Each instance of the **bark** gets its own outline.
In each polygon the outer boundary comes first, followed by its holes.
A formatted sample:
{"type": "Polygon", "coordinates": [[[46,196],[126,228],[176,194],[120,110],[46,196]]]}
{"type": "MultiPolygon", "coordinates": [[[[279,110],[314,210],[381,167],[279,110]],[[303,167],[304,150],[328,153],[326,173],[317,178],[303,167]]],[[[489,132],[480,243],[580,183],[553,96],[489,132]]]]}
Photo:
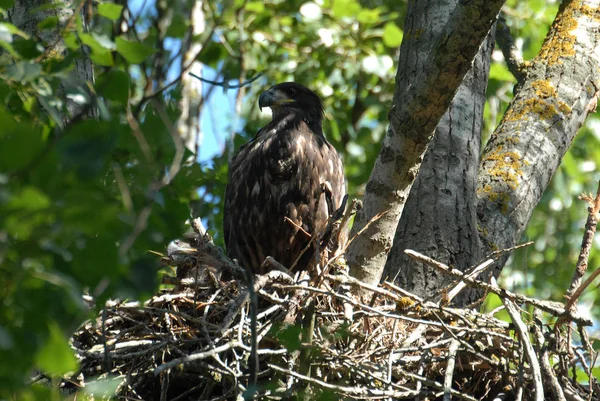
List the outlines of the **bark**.
{"type": "MultiPolygon", "coordinates": [[[[73,17],[75,13],[81,13],[85,29],[87,29],[86,10],[82,3],[75,1],[41,0],[24,0],[16,1],[14,7],[8,12],[11,23],[39,41],[46,49],[48,57],[59,57],[65,54],[65,46],[61,36],[61,31],[71,28],[75,30],[75,22],[73,17]],[[53,29],[39,29],[39,23],[49,17],[55,17],[59,20],[57,26],[53,29]],[[56,5],[53,7],[47,7],[49,2],[56,5]],[[35,13],[30,10],[37,10],[35,13]]],[[[88,93],[86,82],[94,82],[93,66],[88,56],[89,52],[86,46],[82,46],[83,56],[76,61],[75,67],[69,74],[69,79],[63,79],[57,95],[66,103],[67,115],[63,116],[64,123],[85,111],[85,106],[65,97],[71,88],[77,87],[80,91],[88,93]]],[[[92,115],[93,111],[87,113],[92,115]]]]}
{"type": "MultiPolygon", "coordinates": [[[[351,244],[346,255],[353,276],[370,284],[377,283],[381,277],[388,253],[391,249],[396,228],[405,203],[420,166],[423,155],[437,125],[453,99],[483,41],[488,34],[504,1],[496,0],[490,1],[478,0],[470,2],[461,2],[453,9],[446,12],[450,17],[432,51],[424,64],[421,74],[415,77],[407,70],[398,69],[388,131],[367,186],[363,201],[364,207],[356,217],[351,236],[368,226],[351,244]]],[[[401,50],[400,59],[406,54],[409,40],[418,40],[421,32],[414,32],[412,37],[405,37],[401,50]]],[[[415,6],[415,2],[409,2],[409,12],[415,6]]],[[[437,2],[431,1],[432,6],[437,2]]]]}
{"type": "Polygon", "coordinates": [[[202,6],[203,1],[196,1],[191,10],[191,16],[190,20],[191,26],[190,30],[182,42],[183,54],[181,65],[182,77],[181,75],[182,94],[179,106],[181,113],[178,123],[178,131],[188,149],[197,155],[201,140],[200,122],[199,118],[202,102],[202,82],[196,78],[191,76],[186,72],[190,71],[199,76],[202,76],[202,63],[195,61],[198,55],[202,49],[202,45],[198,42],[199,35],[205,32],[206,22],[202,6]]]}
{"type": "MultiPolygon", "coordinates": [[[[588,1],[564,1],[541,49],[529,68],[526,79],[485,148],[480,166],[477,193],[477,205],[480,235],[486,253],[514,245],[519,241],[532,213],[569,146],[589,113],[595,111],[600,82],[600,0],[588,1]]],[[[493,273],[496,277],[506,261],[506,256],[496,264],[493,273]]]]}
{"type": "MultiPolygon", "coordinates": [[[[396,230],[393,247],[385,265],[384,277],[394,281],[403,288],[423,297],[429,296],[453,281],[452,277],[415,261],[404,254],[404,249],[412,249],[463,271],[480,261],[482,255],[478,237],[475,199],[486,89],[490,58],[493,47],[493,37],[491,33],[484,42],[448,110],[442,118],[427,151],[396,230]]],[[[408,16],[405,34],[412,35],[419,31],[427,32],[420,39],[408,42],[405,57],[401,59],[400,69],[407,71],[407,76],[413,76],[424,67],[425,57],[447,22],[448,14],[445,10],[455,7],[457,0],[432,5],[428,0],[416,2],[412,11],[408,16]]],[[[454,302],[460,304],[471,303],[470,291],[462,291],[454,302]]]]}

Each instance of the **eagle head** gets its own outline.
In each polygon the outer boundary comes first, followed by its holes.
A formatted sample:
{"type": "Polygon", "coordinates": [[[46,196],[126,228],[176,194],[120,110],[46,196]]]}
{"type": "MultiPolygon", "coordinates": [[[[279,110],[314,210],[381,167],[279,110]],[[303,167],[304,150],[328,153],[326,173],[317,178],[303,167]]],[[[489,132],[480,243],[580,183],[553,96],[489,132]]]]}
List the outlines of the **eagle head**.
{"type": "Polygon", "coordinates": [[[301,85],[294,82],[286,82],[275,85],[261,94],[259,98],[259,108],[270,107],[273,113],[273,118],[289,113],[301,111],[308,119],[314,120],[314,122],[320,124],[323,116],[323,105],[319,96],[309,89],[301,85]]]}

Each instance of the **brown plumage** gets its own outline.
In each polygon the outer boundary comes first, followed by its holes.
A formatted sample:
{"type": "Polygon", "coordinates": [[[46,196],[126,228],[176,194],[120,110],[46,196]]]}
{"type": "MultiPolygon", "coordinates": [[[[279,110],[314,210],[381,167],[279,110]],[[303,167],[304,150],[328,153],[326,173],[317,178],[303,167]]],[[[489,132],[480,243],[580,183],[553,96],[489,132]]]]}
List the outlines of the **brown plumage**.
{"type": "MultiPolygon", "coordinates": [[[[227,255],[238,260],[241,265],[256,273],[265,273],[259,268],[268,255],[290,269],[310,241],[310,237],[320,233],[332,211],[340,207],[345,193],[345,180],[341,160],[335,149],[325,138],[322,130],[323,108],[321,101],[315,93],[303,86],[292,82],[286,82],[274,86],[259,96],[259,107],[271,107],[273,114],[272,121],[260,130],[253,139],[241,147],[231,162],[229,170],[229,182],[226,189],[224,213],[224,227],[227,255]]],[[[306,269],[315,252],[313,245],[304,254],[297,264],[295,269],[306,269]]]]}

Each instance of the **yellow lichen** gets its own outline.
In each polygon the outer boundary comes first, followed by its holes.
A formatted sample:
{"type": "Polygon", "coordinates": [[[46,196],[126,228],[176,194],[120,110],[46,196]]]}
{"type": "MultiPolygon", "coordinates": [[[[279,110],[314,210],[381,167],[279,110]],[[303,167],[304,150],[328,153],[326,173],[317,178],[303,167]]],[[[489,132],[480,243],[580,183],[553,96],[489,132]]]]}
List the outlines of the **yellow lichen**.
{"type": "Polygon", "coordinates": [[[517,152],[511,151],[503,151],[501,146],[493,152],[485,156],[484,163],[491,162],[492,166],[489,170],[490,175],[500,180],[508,185],[512,189],[516,189],[520,180],[523,176],[522,167],[523,161],[521,157],[517,152]]]}
{"type": "Polygon", "coordinates": [[[539,97],[543,99],[557,96],[556,90],[549,81],[545,80],[539,80],[532,82],[531,86],[535,90],[535,94],[539,97]]]}
{"type": "Polygon", "coordinates": [[[550,65],[558,63],[562,63],[562,59],[569,57],[573,57],[576,53],[574,46],[576,42],[576,35],[572,32],[579,26],[578,19],[584,16],[592,19],[596,21],[600,21],[600,9],[589,7],[580,1],[563,2],[561,6],[558,14],[552,26],[551,31],[543,45],[541,50],[536,59],[542,61],[550,65]]]}
{"type": "Polygon", "coordinates": [[[522,101],[516,101],[506,113],[503,120],[512,122],[521,120],[522,117],[529,113],[533,113],[538,115],[544,120],[551,119],[557,115],[557,110],[553,105],[539,98],[532,98],[522,101]]]}

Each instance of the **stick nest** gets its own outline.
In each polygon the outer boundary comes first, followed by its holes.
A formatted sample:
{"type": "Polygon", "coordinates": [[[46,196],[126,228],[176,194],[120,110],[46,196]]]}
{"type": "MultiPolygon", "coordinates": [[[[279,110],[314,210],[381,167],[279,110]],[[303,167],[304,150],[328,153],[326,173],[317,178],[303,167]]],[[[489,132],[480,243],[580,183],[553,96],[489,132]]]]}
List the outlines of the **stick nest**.
{"type": "Polygon", "coordinates": [[[250,363],[252,338],[247,284],[238,268],[205,236],[196,238],[191,251],[183,254],[174,252],[164,261],[177,268],[177,278],[165,279],[174,283],[146,302],[109,302],[98,318],[85,323],[72,337],[72,345],[80,360],[80,371],[63,381],[63,386],[88,394],[89,399],[111,396],[129,400],[217,400],[250,398],[252,392],[256,399],[452,399],[476,400],[509,399],[542,399],[595,400],[600,399],[600,386],[591,371],[596,357],[583,326],[588,323],[566,313],[552,319],[552,310],[510,295],[500,295],[513,321],[509,323],[494,317],[499,310],[485,313],[445,305],[449,300],[438,302],[424,300],[388,283],[373,288],[346,275],[342,263],[313,281],[305,275],[293,277],[277,269],[253,279],[257,299],[256,338],[258,345],[258,367],[250,363]],[[516,303],[527,305],[528,321],[522,321],[516,303]],[[252,385],[249,378],[255,375],[258,383],[252,385]],[[353,296],[358,287],[362,296],[353,296]]]}

